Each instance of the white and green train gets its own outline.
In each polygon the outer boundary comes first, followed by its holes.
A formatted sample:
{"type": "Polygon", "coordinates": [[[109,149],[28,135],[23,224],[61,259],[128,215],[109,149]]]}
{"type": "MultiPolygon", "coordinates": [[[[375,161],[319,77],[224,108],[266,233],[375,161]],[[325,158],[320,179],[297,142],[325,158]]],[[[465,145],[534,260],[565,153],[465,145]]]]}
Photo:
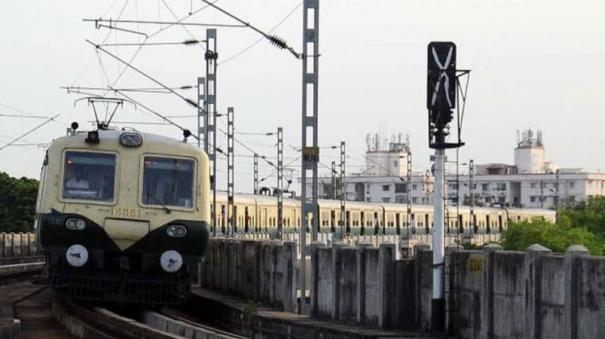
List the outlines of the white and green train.
{"type": "Polygon", "coordinates": [[[128,131],[98,129],[98,131],[81,132],[55,140],[48,148],[42,169],[36,211],[37,215],[36,226],[41,249],[48,259],[49,280],[52,288],[73,298],[131,303],[166,304],[182,302],[188,298],[190,291],[190,274],[192,265],[199,262],[205,251],[209,235],[210,206],[209,201],[209,164],[207,155],[198,148],[180,141],[157,135],[128,131]]]}

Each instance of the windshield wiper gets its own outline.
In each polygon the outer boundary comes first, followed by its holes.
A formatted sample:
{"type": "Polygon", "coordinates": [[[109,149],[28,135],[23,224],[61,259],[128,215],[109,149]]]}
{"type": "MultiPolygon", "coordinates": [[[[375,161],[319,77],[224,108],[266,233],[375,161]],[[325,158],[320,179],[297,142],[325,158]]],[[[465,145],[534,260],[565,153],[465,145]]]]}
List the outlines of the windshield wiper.
{"type": "Polygon", "coordinates": [[[171,209],[169,208],[160,201],[159,200],[159,199],[152,195],[148,195],[148,197],[150,197],[165,210],[167,214],[169,214],[171,213],[171,209]]]}

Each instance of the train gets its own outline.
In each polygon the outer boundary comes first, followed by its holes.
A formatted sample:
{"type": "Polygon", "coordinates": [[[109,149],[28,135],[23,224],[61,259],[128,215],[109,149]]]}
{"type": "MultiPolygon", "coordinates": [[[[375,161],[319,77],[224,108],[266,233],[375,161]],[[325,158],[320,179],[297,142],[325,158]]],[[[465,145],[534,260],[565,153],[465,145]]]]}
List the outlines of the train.
{"type": "MultiPolygon", "coordinates": [[[[163,305],[183,303],[190,297],[192,272],[205,253],[211,233],[221,234],[238,233],[278,233],[277,201],[275,196],[244,194],[235,194],[231,213],[226,192],[217,192],[216,208],[211,208],[209,158],[201,149],[184,141],[128,129],[101,128],[91,131],[77,131],[77,125],[73,125],[70,134],[55,140],[49,145],[43,162],[37,201],[35,227],[41,251],[47,258],[50,287],[65,295],[77,299],[133,304],[163,305]],[[215,213],[213,226],[211,213],[215,213]]],[[[344,218],[341,214],[340,201],[319,200],[318,232],[346,235],[392,235],[431,234],[433,226],[433,207],[424,205],[413,205],[409,214],[406,205],[347,201],[344,218]]],[[[490,233],[504,230],[509,222],[541,217],[552,221],[556,217],[554,211],[521,209],[475,208],[472,214],[468,207],[446,208],[446,228],[449,233],[490,233]]],[[[301,226],[300,199],[285,198],[283,202],[282,233],[298,233],[301,226]]]]}
{"type": "MultiPolygon", "coordinates": [[[[318,199],[318,232],[339,235],[397,235],[432,234],[434,224],[433,217],[433,206],[412,204],[410,214],[406,204],[346,201],[344,219],[341,210],[341,205],[339,200],[318,199]]],[[[277,197],[270,195],[234,194],[233,210],[229,213],[228,198],[227,193],[218,191],[215,213],[216,233],[266,233],[270,236],[277,234],[278,230],[277,209],[277,197]]],[[[445,231],[450,234],[482,234],[499,233],[505,230],[510,222],[524,221],[539,218],[554,222],[556,218],[556,212],[551,210],[489,207],[476,207],[472,209],[468,206],[445,206],[445,231]]],[[[301,203],[300,199],[283,198],[283,206],[282,233],[298,233],[301,225],[301,203]]],[[[309,224],[313,224],[312,216],[309,216],[309,224]]]]}
{"type": "Polygon", "coordinates": [[[184,303],[189,297],[191,273],[204,254],[209,238],[210,205],[209,194],[209,162],[207,154],[195,146],[167,137],[130,130],[102,129],[78,132],[73,124],[75,132],[55,140],[47,148],[42,167],[36,209],[35,227],[41,251],[47,257],[49,285],[63,295],[78,299],[110,302],[159,305],[184,303]]]}

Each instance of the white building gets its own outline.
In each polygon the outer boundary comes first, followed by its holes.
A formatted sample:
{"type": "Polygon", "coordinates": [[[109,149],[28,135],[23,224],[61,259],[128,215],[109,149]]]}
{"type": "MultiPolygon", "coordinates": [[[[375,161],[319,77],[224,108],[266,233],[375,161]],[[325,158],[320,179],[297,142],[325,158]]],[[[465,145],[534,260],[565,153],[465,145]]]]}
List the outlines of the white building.
{"type": "MultiPolygon", "coordinates": [[[[514,151],[515,164],[511,165],[499,163],[474,165],[472,177],[468,175],[469,171],[462,175],[447,174],[445,190],[448,204],[455,205],[458,199],[463,206],[471,203],[471,194],[475,197],[474,203],[479,206],[490,206],[494,205],[530,208],[553,208],[557,206],[569,206],[585,200],[592,196],[605,195],[605,173],[594,173],[585,172],[580,169],[561,169],[546,160],[541,131],[526,130],[518,137],[517,146],[514,151]]],[[[368,149],[366,153],[366,170],[360,175],[347,176],[346,181],[346,199],[353,201],[402,203],[408,202],[407,181],[410,174],[410,196],[412,203],[423,204],[433,204],[434,179],[429,172],[408,173],[409,143],[401,143],[401,136],[399,142],[381,143],[378,137],[368,137],[368,149]]],[[[320,198],[334,198],[331,177],[320,177],[318,191],[320,198]]]]}

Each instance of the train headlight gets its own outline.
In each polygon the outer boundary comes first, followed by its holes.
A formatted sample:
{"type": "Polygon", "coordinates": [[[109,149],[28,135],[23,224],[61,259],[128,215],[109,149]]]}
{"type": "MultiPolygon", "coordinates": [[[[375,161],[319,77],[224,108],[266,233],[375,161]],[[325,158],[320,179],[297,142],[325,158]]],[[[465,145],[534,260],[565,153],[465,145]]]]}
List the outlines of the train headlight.
{"type": "Polygon", "coordinates": [[[141,145],[143,141],[143,139],[141,135],[137,133],[133,133],[130,132],[126,133],[122,133],[120,136],[119,141],[120,139],[120,144],[126,147],[137,147],[141,145]]]}
{"type": "Polygon", "coordinates": [[[186,227],[182,225],[175,224],[173,225],[169,225],[166,230],[166,234],[171,237],[178,237],[176,238],[184,237],[187,233],[187,229],[186,227]]]}
{"type": "Polygon", "coordinates": [[[82,230],[86,228],[86,222],[84,219],[80,218],[68,218],[65,222],[65,226],[70,230],[82,230]]]}
{"type": "Polygon", "coordinates": [[[69,264],[74,267],[81,267],[87,263],[89,255],[87,250],[83,245],[76,244],[69,247],[66,252],[66,259],[69,264]]]}
{"type": "Polygon", "coordinates": [[[178,271],[182,267],[183,259],[181,255],[177,251],[173,250],[168,250],[163,253],[160,258],[160,264],[163,270],[169,273],[173,273],[178,271]]]}

